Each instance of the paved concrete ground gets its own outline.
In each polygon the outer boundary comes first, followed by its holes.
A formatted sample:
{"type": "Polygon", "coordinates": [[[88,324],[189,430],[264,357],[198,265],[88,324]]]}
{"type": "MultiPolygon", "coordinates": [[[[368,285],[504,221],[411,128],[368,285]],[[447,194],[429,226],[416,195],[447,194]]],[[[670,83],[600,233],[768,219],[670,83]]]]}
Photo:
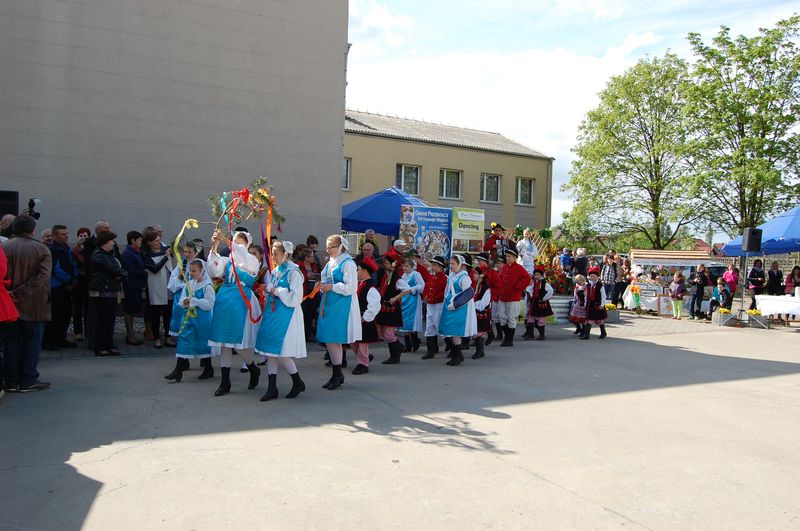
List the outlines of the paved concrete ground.
{"type": "MultiPolygon", "coordinates": [[[[551,328],[548,342],[519,342],[515,350],[492,346],[486,359],[450,369],[441,359],[425,361],[407,354],[399,366],[375,366],[368,376],[347,375],[344,387],[332,393],[320,388],[328,376],[317,351],[300,366],[309,390],[298,399],[259,403],[266,381],[255,391],[246,391],[246,376],[235,372],[233,393],[224,397],[212,397],[219,380],[198,381],[196,367],[177,385],[161,378],[174,365],[168,351],[127,350],[122,358],[99,359],[72,352],[49,354],[40,365],[43,378],[54,382],[51,391],[8,396],[0,408],[0,529],[340,529],[416,528],[659,529],[800,529],[800,423],[800,326],[779,330],[723,329],[702,323],[627,316],[606,341],[574,341],[568,328],[551,328]]],[[[281,396],[289,390],[289,376],[280,374],[281,396]]]]}

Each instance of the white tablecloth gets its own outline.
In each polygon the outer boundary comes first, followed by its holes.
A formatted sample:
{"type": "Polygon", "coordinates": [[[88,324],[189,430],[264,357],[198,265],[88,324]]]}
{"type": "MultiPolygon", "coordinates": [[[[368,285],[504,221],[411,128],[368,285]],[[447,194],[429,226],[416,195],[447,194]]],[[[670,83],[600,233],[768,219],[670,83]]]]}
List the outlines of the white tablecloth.
{"type": "Polygon", "coordinates": [[[800,298],[789,296],[780,296],[756,295],[756,306],[763,315],[776,315],[781,314],[800,315],[800,298]]]}

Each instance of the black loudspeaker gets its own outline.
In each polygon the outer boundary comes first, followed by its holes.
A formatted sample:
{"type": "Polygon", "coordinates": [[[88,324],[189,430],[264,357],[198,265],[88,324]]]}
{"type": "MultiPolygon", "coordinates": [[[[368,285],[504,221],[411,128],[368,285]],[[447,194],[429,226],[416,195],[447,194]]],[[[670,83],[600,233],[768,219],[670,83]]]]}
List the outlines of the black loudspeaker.
{"type": "Polygon", "coordinates": [[[0,217],[7,214],[19,215],[19,192],[15,191],[6,191],[0,190],[0,217]]]}
{"type": "Polygon", "coordinates": [[[760,252],[761,248],[762,230],[757,228],[745,228],[742,237],[742,252],[760,252]]]}

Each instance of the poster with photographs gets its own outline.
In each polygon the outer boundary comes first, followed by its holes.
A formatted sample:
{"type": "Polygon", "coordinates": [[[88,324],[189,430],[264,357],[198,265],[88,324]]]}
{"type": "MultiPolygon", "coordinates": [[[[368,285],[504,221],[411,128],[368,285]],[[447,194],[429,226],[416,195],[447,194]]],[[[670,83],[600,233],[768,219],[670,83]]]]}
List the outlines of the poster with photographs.
{"type": "Polygon", "coordinates": [[[404,240],[409,247],[415,249],[420,256],[427,260],[431,259],[435,256],[442,256],[449,257],[451,250],[451,235],[452,216],[451,209],[444,208],[403,205],[401,209],[399,237],[404,240]]]}
{"type": "Polygon", "coordinates": [[[453,252],[460,253],[480,253],[483,249],[483,235],[485,219],[485,215],[483,209],[457,208],[453,208],[452,229],[452,238],[453,252]]]}

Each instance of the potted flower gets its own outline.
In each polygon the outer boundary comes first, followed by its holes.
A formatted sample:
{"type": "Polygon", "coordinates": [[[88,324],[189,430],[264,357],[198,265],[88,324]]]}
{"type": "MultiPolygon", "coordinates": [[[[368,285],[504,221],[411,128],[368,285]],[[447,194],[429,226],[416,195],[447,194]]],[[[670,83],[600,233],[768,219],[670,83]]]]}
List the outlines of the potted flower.
{"type": "Polygon", "coordinates": [[[605,322],[613,324],[615,323],[619,323],[620,319],[620,314],[619,310],[615,304],[609,303],[605,305],[605,307],[608,316],[605,322]]]}
{"type": "Polygon", "coordinates": [[[712,313],[712,320],[711,318],[712,325],[721,326],[733,326],[736,322],[734,315],[729,309],[721,308],[716,311],[712,313]]]}
{"type": "Polygon", "coordinates": [[[752,328],[759,328],[768,329],[770,328],[771,320],[768,316],[763,316],[759,310],[754,309],[747,311],[748,317],[748,326],[752,328]]]}

